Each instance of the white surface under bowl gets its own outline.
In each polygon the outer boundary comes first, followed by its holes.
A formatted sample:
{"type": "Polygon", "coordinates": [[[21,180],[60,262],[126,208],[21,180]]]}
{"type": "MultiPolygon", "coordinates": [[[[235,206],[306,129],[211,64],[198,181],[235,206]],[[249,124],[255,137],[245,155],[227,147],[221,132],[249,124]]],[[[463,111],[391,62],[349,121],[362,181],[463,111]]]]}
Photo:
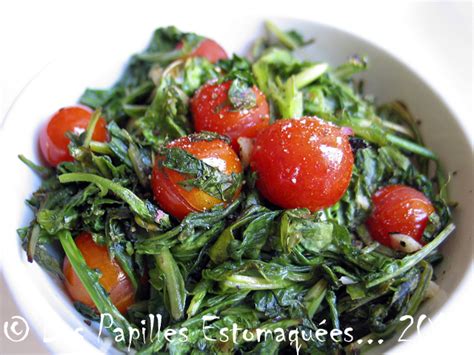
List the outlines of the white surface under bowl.
{"type": "MultiPolygon", "coordinates": [[[[3,159],[2,167],[4,192],[3,231],[3,273],[14,297],[33,329],[49,339],[47,346],[54,352],[76,352],[93,354],[104,350],[107,345],[97,339],[97,335],[84,324],[83,319],[75,310],[60,284],[54,281],[35,264],[28,264],[15,232],[16,228],[27,225],[32,215],[23,202],[39,185],[39,180],[16,157],[21,153],[38,161],[37,134],[40,126],[50,114],[61,107],[75,103],[86,87],[107,87],[116,80],[129,56],[145,47],[155,26],[174,25],[183,30],[193,31],[213,38],[224,46],[229,53],[234,52],[241,53],[262,30],[262,18],[238,18],[215,19],[191,24],[176,17],[172,19],[157,15],[157,20],[133,27],[106,27],[93,38],[84,38],[89,50],[78,53],[65,46],[64,55],[47,66],[25,89],[9,112],[2,131],[3,159]],[[74,334],[74,329],[82,329],[79,334],[74,334]],[[227,26],[233,21],[239,26],[227,26]]],[[[371,69],[362,75],[366,82],[366,92],[376,95],[379,103],[401,98],[422,122],[421,130],[428,146],[438,154],[447,171],[457,172],[450,185],[451,198],[460,203],[454,214],[457,231],[442,248],[445,259],[437,270],[438,282],[445,293],[425,303],[419,313],[426,313],[435,323],[439,313],[453,311],[467,284],[472,278],[472,220],[472,149],[465,122],[457,118],[430,86],[403,64],[376,46],[348,33],[316,23],[288,19],[276,21],[284,28],[296,28],[307,37],[315,37],[318,41],[302,51],[303,56],[337,65],[355,53],[368,55],[371,69]]],[[[425,334],[414,342],[397,344],[397,336],[375,349],[375,353],[385,352],[389,349],[398,352],[419,349],[427,350],[425,334]]]]}

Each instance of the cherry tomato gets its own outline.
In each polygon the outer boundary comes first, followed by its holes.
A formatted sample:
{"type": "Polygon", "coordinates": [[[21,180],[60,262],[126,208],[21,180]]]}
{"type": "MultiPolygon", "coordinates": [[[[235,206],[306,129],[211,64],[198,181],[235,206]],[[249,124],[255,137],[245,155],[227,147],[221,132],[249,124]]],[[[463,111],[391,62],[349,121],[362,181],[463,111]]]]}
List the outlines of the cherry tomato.
{"type": "Polygon", "coordinates": [[[228,81],[220,84],[214,83],[209,83],[202,86],[196,93],[191,101],[191,110],[193,117],[195,130],[199,132],[202,131],[209,131],[218,133],[227,136],[231,139],[234,150],[238,151],[239,147],[237,141],[238,137],[254,138],[260,131],[268,126],[270,122],[269,108],[264,94],[255,86],[252,89],[256,96],[256,105],[250,109],[236,110],[232,106],[228,99],[228,91],[233,81],[228,81]]]}
{"type": "MultiPolygon", "coordinates": [[[[211,39],[205,39],[202,40],[194,50],[187,57],[203,57],[207,59],[212,63],[216,63],[219,59],[227,59],[228,57],[225,51],[218,43],[211,39]]],[[[182,48],[183,44],[181,41],[176,47],[178,49],[182,48]]]]}
{"type": "MultiPolygon", "coordinates": [[[[74,133],[81,133],[85,131],[91,118],[92,112],[89,108],[81,106],[73,106],[63,108],[56,112],[42,130],[39,139],[40,148],[44,158],[49,165],[55,166],[62,162],[74,160],[70,155],[68,149],[68,145],[70,141],[66,136],[66,132],[70,131],[74,133]]],[[[106,122],[103,118],[99,118],[92,136],[93,140],[102,142],[107,140],[107,135],[106,122]]]]}
{"type": "MultiPolygon", "coordinates": [[[[131,282],[120,266],[115,260],[111,260],[107,248],[96,244],[89,233],[83,232],[75,238],[75,242],[90,269],[97,269],[101,274],[99,281],[109,295],[112,302],[121,313],[125,313],[128,307],[134,303],[134,289],[131,282]]],[[[67,257],[65,257],[63,265],[63,271],[65,278],[64,283],[67,291],[72,299],[95,309],[95,305],[78,277],[74,271],[67,257]]]]}
{"type": "Polygon", "coordinates": [[[256,138],[250,160],[251,169],[258,173],[257,187],[264,197],[274,204],[284,208],[307,208],[313,211],[333,205],[342,197],[348,186],[351,178],[353,162],[353,157],[347,134],[341,128],[314,117],[305,117],[300,119],[283,119],[276,122],[261,132],[256,138]]]}
{"type": "MultiPolygon", "coordinates": [[[[177,218],[181,219],[185,217],[188,213],[196,211],[203,211],[223,202],[216,198],[197,188],[193,188],[188,190],[181,186],[179,183],[190,178],[174,170],[161,166],[160,162],[165,157],[157,156],[156,163],[153,170],[151,182],[155,199],[162,208],[169,213],[177,218]]],[[[220,139],[208,140],[195,140],[192,135],[180,138],[168,144],[168,148],[177,147],[183,149],[197,158],[227,174],[242,172],[242,167],[237,155],[227,143],[220,139]]],[[[240,192],[240,187],[233,198],[237,198],[240,192]]]]}
{"type": "Polygon", "coordinates": [[[369,231],[372,237],[379,242],[387,246],[391,247],[390,234],[397,233],[410,236],[418,242],[422,244],[422,236],[428,222],[430,214],[434,212],[434,208],[430,201],[424,194],[413,188],[402,185],[390,185],[382,188],[375,193],[372,198],[373,206],[373,210],[366,222],[369,231]]]}

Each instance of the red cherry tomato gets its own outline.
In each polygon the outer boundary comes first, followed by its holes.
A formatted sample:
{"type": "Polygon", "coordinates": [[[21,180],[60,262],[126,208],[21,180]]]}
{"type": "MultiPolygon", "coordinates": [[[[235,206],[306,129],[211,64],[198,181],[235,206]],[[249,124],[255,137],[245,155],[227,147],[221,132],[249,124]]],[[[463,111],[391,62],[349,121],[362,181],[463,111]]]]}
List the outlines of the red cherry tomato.
{"type": "Polygon", "coordinates": [[[391,247],[390,234],[395,233],[404,234],[410,236],[418,242],[422,244],[422,236],[428,222],[430,214],[434,212],[434,208],[430,201],[424,194],[413,188],[402,185],[389,185],[378,190],[372,197],[373,206],[373,210],[366,222],[369,231],[372,237],[380,243],[391,247]]]}
{"type": "MultiPolygon", "coordinates": [[[[191,212],[207,210],[218,204],[224,202],[197,188],[187,190],[179,184],[181,181],[189,179],[189,177],[171,169],[161,166],[160,162],[164,157],[157,156],[157,161],[153,169],[151,182],[155,199],[164,210],[177,218],[181,219],[191,212]]],[[[194,140],[191,135],[177,139],[169,144],[168,147],[176,147],[184,149],[195,157],[201,160],[227,174],[242,172],[242,167],[237,155],[227,143],[219,139],[209,140],[194,140]]],[[[240,193],[240,187],[233,198],[237,198],[240,193]]]]}
{"type": "MultiPolygon", "coordinates": [[[[226,59],[228,58],[227,54],[223,48],[219,44],[213,40],[205,38],[198,45],[187,57],[203,57],[207,59],[212,63],[216,63],[219,59],[226,59]]],[[[177,50],[183,47],[183,43],[181,42],[176,46],[177,50]]]]}
{"type": "MultiPolygon", "coordinates": [[[[81,133],[86,130],[92,114],[92,112],[89,108],[81,106],[72,106],[63,108],[58,111],[50,118],[49,122],[45,125],[40,134],[39,141],[41,152],[47,163],[52,166],[55,166],[62,162],[69,161],[74,161],[70,155],[68,149],[68,145],[70,141],[66,136],[66,132],[70,131],[74,133],[81,133]]],[[[107,140],[107,132],[105,119],[99,118],[92,136],[93,140],[102,142],[107,140]]]]}
{"type": "MultiPolygon", "coordinates": [[[[99,281],[109,295],[112,302],[121,313],[125,313],[128,307],[134,303],[134,289],[131,282],[120,266],[115,260],[111,260],[107,248],[96,244],[89,233],[84,232],[75,238],[75,242],[90,269],[98,269],[101,274],[99,281]]],[[[71,298],[95,309],[95,305],[78,277],[74,271],[67,257],[65,257],[63,265],[64,281],[65,287],[71,298]]]]}
{"type": "Polygon", "coordinates": [[[264,94],[255,86],[252,89],[256,96],[256,105],[249,109],[239,110],[235,110],[230,103],[228,99],[228,91],[233,81],[228,81],[220,84],[209,83],[202,86],[196,93],[191,101],[191,110],[193,117],[195,130],[199,132],[202,131],[209,131],[218,133],[227,136],[231,139],[234,150],[238,151],[239,147],[237,141],[238,137],[254,138],[260,131],[268,126],[270,122],[269,108],[264,94]]]}
{"type": "Polygon", "coordinates": [[[273,203],[284,208],[307,208],[313,211],[335,204],[345,192],[349,184],[352,172],[353,158],[348,138],[341,128],[316,118],[305,117],[300,119],[290,119],[280,120],[268,127],[257,136],[250,159],[250,165],[253,171],[258,172],[257,187],[264,197],[273,203]]]}

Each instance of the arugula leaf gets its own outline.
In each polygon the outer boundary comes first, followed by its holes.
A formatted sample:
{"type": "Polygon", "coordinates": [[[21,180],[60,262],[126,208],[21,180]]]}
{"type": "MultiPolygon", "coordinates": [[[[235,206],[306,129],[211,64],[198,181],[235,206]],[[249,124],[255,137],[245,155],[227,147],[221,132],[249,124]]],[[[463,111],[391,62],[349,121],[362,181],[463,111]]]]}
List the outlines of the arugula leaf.
{"type": "MultiPolygon", "coordinates": [[[[76,274],[87,291],[100,313],[109,313],[112,317],[112,321],[126,333],[128,339],[128,333],[131,326],[124,316],[121,314],[113,304],[106,292],[99,282],[99,276],[97,272],[88,267],[81,253],[77,247],[70,233],[70,232],[62,230],[58,234],[59,240],[76,274]]],[[[133,341],[135,343],[134,338],[133,341]]]]}
{"type": "Polygon", "coordinates": [[[61,183],[82,182],[88,182],[93,183],[99,187],[104,195],[109,190],[116,194],[120,198],[126,202],[137,216],[150,223],[158,223],[163,228],[167,228],[169,225],[169,220],[167,215],[165,215],[156,222],[157,212],[151,204],[146,203],[133,193],[133,192],[117,183],[96,175],[84,173],[72,173],[68,174],[63,174],[59,176],[59,180],[61,183]]]}
{"type": "Polygon", "coordinates": [[[332,244],[333,240],[333,226],[331,223],[319,221],[317,219],[310,215],[310,211],[306,209],[296,209],[292,210],[287,210],[282,213],[280,223],[280,242],[283,249],[286,253],[290,253],[294,247],[300,244],[308,251],[317,254],[324,250],[332,244]]]}
{"type": "Polygon", "coordinates": [[[264,207],[257,205],[252,205],[246,209],[238,219],[224,230],[216,241],[209,250],[209,255],[212,261],[217,264],[221,263],[231,257],[236,260],[240,260],[244,256],[251,258],[256,258],[267,241],[274,229],[273,222],[280,212],[278,211],[271,211],[264,207]],[[241,240],[238,239],[237,234],[238,229],[242,231],[241,236],[241,240]]]}
{"type": "Polygon", "coordinates": [[[304,100],[303,94],[300,90],[315,81],[327,71],[328,67],[325,63],[305,63],[295,58],[289,51],[276,48],[270,48],[253,64],[252,68],[259,88],[277,104],[280,115],[284,118],[289,118],[302,117],[304,110],[303,104],[304,100]]]}
{"type": "Polygon", "coordinates": [[[178,183],[185,188],[190,190],[194,188],[197,188],[222,201],[229,201],[233,199],[237,190],[241,187],[243,179],[243,175],[234,173],[230,174],[223,173],[216,167],[210,165],[204,161],[197,158],[183,149],[175,147],[163,148],[164,158],[160,163],[163,166],[191,177],[178,183]]]}
{"type": "Polygon", "coordinates": [[[449,224],[435,239],[417,252],[406,257],[400,260],[396,260],[384,266],[383,270],[370,274],[366,275],[367,287],[372,287],[396,277],[399,276],[420,262],[441,244],[452,232],[455,228],[454,224],[449,224]]]}
{"type": "Polygon", "coordinates": [[[304,42],[303,36],[301,34],[294,30],[289,31],[285,32],[278,28],[273,22],[269,21],[265,21],[265,25],[267,30],[273,34],[283,45],[292,50],[293,50],[310,42],[304,42]]]}
{"type": "Polygon", "coordinates": [[[221,82],[238,79],[239,81],[248,85],[248,86],[252,86],[255,84],[255,80],[254,76],[252,72],[252,64],[246,58],[233,54],[232,58],[220,60],[217,64],[218,69],[220,69],[224,74],[220,80],[221,82]]]}
{"type": "Polygon", "coordinates": [[[228,96],[229,100],[234,108],[239,111],[243,110],[250,109],[256,106],[256,95],[252,87],[249,87],[246,83],[242,82],[238,79],[235,79],[232,83],[230,87],[228,92],[228,96]]]}
{"type": "Polygon", "coordinates": [[[177,265],[168,249],[163,248],[158,255],[155,256],[156,264],[164,278],[167,300],[171,315],[176,321],[182,318],[184,314],[184,309],[186,301],[186,292],[183,278],[177,265]]]}
{"type": "Polygon", "coordinates": [[[163,80],[157,90],[154,98],[143,117],[136,122],[136,125],[148,144],[152,144],[157,147],[167,140],[180,137],[190,133],[191,129],[190,124],[187,118],[188,110],[188,96],[170,79],[172,81],[163,80]]]}

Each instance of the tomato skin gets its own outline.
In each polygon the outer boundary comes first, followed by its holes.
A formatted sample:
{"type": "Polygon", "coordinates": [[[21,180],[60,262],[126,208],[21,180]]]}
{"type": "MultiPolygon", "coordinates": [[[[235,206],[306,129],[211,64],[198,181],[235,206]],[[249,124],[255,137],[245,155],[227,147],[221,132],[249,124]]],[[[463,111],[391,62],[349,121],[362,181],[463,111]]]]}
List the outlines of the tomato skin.
{"type": "MultiPolygon", "coordinates": [[[[157,156],[155,165],[153,169],[151,183],[155,199],[162,208],[176,218],[181,219],[191,212],[207,210],[218,204],[224,202],[196,188],[189,190],[185,189],[178,183],[189,178],[177,171],[160,166],[160,162],[165,157],[157,156]]],[[[186,136],[178,139],[168,144],[168,148],[175,147],[182,148],[197,158],[204,161],[210,165],[217,167],[223,172],[227,174],[242,172],[242,167],[237,155],[227,143],[220,139],[215,139],[210,141],[204,140],[195,140],[190,136],[186,136]]],[[[233,198],[236,199],[240,193],[240,187],[233,198]]]]}
{"type": "MultiPolygon", "coordinates": [[[[205,38],[198,45],[187,57],[203,57],[207,59],[212,63],[216,63],[219,59],[226,59],[229,57],[225,51],[218,43],[211,39],[205,38]]],[[[183,45],[181,41],[176,47],[178,49],[182,48],[183,45]]]]}
{"type": "Polygon", "coordinates": [[[256,106],[249,109],[241,110],[237,111],[233,108],[228,99],[228,91],[233,81],[228,81],[220,84],[214,83],[209,83],[202,86],[195,94],[191,101],[191,111],[193,116],[194,126],[196,131],[209,131],[228,136],[231,140],[233,149],[238,152],[239,146],[236,140],[240,137],[252,138],[256,137],[258,133],[270,124],[269,107],[264,94],[255,86],[252,89],[256,96],[256,106]]]}
{"type": "Polygon", "coordinates": [[[284,208],[307,208],[314,211],[333,205],[340,199],[347,189],[352,175],[353,157],[348,137],[341,128],[314,117],[304,117],[300,119],[283,119],[276,122],[260,133],[256,138],[250,160],[251,169],[258,173],[257,187],[264,197],[274,204],[284,208]]]}
{"type": "Polygon", "coordinates": [[[434,212],[434,208],[429,199],[421,192],[413,188],[403,185],[389,185],[382,188],[375,193],[372,198],[373,206],[373,211],[365,223],[373,239],[391,248],[390,233],[398,233],[408,235],[423,245],[422,239],[423,233],[429,220],[429,216],[434,212]]]}
{"type": "MultiPolygon", "coordinates": [[[[51,116],[48,122],[43,128],[40,134],[39,141],[40,149],[45,160],[51,166],[57,166],[60,162],[74,161],[68,150],[68,145],[70,141],[65,134],[69,131],[76,133],[80,133],[86,130],[92,114],[92,110],[84,106],[69,106],[61,109],[51,116]]],[[[102,142],[106,141],[108,137],[105,119],[99,118],[92,136],[93,140],[102,142]]]]}
{"type": "MultiPolygon", "coordinates": [[[[114,260],[110,260],[109,254],[107,248],[94,243],[90,233],[84,232],[75,237],[75,242],[90,269],[98,269],[102,275],[99,280],[100,283],[109,294],[111,301],[121,313],[125,313],[128,307],[134,303],[134,289],[132,284],[128,277],[117,262],[114,260]]],[[[78,301],[92,308],[96,308],[92,300],[73,269],[67,257],[63,261],[63,272],[65,277],[64,284],[67,291],[70,296],[74,301],[78,301]]]]}

